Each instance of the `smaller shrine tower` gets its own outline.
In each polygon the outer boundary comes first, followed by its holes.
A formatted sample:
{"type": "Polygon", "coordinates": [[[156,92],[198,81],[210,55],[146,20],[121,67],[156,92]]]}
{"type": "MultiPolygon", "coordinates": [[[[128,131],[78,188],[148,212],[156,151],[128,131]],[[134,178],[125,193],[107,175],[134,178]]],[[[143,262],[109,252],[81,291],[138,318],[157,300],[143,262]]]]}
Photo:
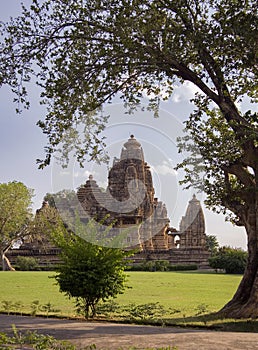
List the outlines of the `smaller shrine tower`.
{"type": "Polygon", "coordinates": [[[189,202],[186,212],[185,216],[182,217],[180,224],[179,232],[180,238],[180,248],[190,247],[195,248],[201,248],[206,249],[206,244],[205,223],[204,216],[200,201],[199,201],[194,194],[193,197],[189,202]]]}

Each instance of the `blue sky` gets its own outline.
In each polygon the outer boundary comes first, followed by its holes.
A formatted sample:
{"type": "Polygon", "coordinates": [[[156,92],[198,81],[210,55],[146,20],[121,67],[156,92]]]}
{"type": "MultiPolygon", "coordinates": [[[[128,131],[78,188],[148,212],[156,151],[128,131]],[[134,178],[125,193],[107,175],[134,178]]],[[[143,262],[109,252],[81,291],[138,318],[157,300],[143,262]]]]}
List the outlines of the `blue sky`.
{"type": "MultiPolygon", "coordinates": [[[[111,157],[119,157],[122,145],[132,133],[140,141],[144,149],[145,159],[151,167],[154,181],[156,196],[166,203],[172,226],[179,228],[180,219],[185,213],[188,201],[192,198],[194,190],[183,191],[177,182],[182,174],[177,173],[172,169],[181,159],[177,152],[176,145],[176,137],[182,133],[183,124],[193,107],[188,101],[195,91],[194,86],[187,84],[177,88],[172,98],[167,102],[162,104],[162,108],[159,119],[154,119],[149,112],[128,116],[120,103],[114,103],[106,108],[111,117],[105,133],[107,140],[107,149],[111,157]]],[[[15,106],[12,101],[13,97],[8,88],[4,87],[0,90],[0,162],[1,166],[0,177],[0,183],[16,180],[24,182],[27,186],[35,190],[34,208],[40,208],[44,195],[48,192],[56,192],[64,188],[75,189],[87,180],[89,174],[93,174],[100,185],[104,187],[107,175],[107,165],[99,166],[87,163],[84,169],[79,168],[77,164],[72,161],[68,169],[63,169],[54,161],[52,165],[42,170],[37,169],[36,159],[44,157],[44,147],[47,142],[46,138],[35,123],[44,116],[44,109],[39,104],[38,90],[32,85],[31,89],[31,107],[29,111],[25,111],[20,115],[15,114],[15,106]]],[[[246,235],[243,228],[233,227],[230,223],[226,223],[222,214],[218,215],[206,210],[203,205],[206,221],[206,232],[217,236],[220,245],[227,245],[246,248],[246,235]]],[[[15,16],[19,13],[20,5],[20,0],[1,0],[1,7],[0,20],[6,21],[10,16],[15,16]]],[[[205,194],[199,193],[196,198],[203,200],[205,194]]]]}

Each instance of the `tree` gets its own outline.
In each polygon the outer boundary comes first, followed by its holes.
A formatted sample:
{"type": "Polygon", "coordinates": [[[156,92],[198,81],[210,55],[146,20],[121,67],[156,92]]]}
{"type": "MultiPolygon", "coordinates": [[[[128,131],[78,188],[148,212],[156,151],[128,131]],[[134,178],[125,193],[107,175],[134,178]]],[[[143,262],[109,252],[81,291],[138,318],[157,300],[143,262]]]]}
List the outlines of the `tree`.
{"type": "Polygon", "coordinates": [[[32,202],[33,190],[29,189],[22,183],[13,181],[14,182],[4,183],[0,184],[0,251],[3,270],[13,270],[13,269],[6,255],[6,254],[15,242],[28,235],[32,217],[31,206],[32,202]]]}
{"type": "MultiPolygon", "coordinates": [[[[39,162],[40,168],[49,163],[52,155],[61,144],[65,160],[69,153],[71,140],[75,145],[75,154],[81,165],[87,152],[91,159],[101,159],[103,144],[100,135],[108,119],[97,111],[118,93],[130,112],[139,106],[145,92],[150,96],[149,108],[157,115],[161,97],[170,98],[174,85],[189,81],[200,89],[194,100],[197,109],[191,114],[187,127],[194,144],[200,151],[202,164],[196,165],[192,173],[187,172],[186,181],[193,186],[201,186],[207,194],[207,205],[216,210],[233,213],[232,220],[245,226],[248,237],[248,263],[243,279],[234,297],[223,309],[223,313],[231,317],[258,317],[258,306],[256,302],[258,294],[258,183],[257,114],[246,106],[243,111],[239,107],[240,101],[257,102],[257,51],[257,0],[221,0],[153,0],[117,1],[107,0],[99,1],[81,0],[61,1],[45,0],[41,1],[33,0],[30,9],[23,8],[23,15],[7,24],[2,24],[4,39],[0,51],[1,72],[0,84],[9,84],[17,95],[17,101],[28,107],[26,85],[34,76],[42,91],[42,103],[47,105],[47,116],[38,124],[48,136],[49,141],[45,160],[39,162]],[[85,139],[79,140],[76,125],[83,120],[85,124],[85,139]],[[205,181],[200,183],[197,175],[200,168],[206,171],[205,181]]],[[[189,167],[190,156],[182,166],[187,171],[189,167]]],[[[189,149],[185,139],[180,149],[189,149]]]]}
{"type": "Polygon", "coordinates": [[[61,250],[60,258],[62,262],[58,268],[58,273],[55,277],[60,287],[60,291],[64,293],[70,298],[75,298],[77,309],[80,309],[86,318],[94,317],[96,312],[96,306],[101,300],[104,301],[111,297],[115,297],[118,294],[122,294],[125,288],[126,277],[124,270],[127,264],[125,258],[132,254],[117,248],[111,248],[100,246],[88,242],[82,237],[90,235],[87,230],[92,229],[93,225],[82,225],[81,228],[77,227],[77,234],[67,231],[65,227],[61,227],[57,230],[52,231],[52,240],[61,250]],[[83,230],[79,236],[78,230],[83,230]]]}
{"type": "Polygon", "coordinates": [[[62,199],[65,199],[66,202],[70,204],[73,202],[74,202],[78,201],[76,192],[72,190],[62,190],[56,193],[47,193],[44,197],[44,201],[48,203],[50,207],[52,207],[57,208],[59,204],[62,199]]]}
{"type": "Polygon", "coordinates": [[[236,249],[228,247],[222,247],[210,258],[209,259],[209,263],[212,268],[217,269],[221,269],[225,270],[226,273],[231,274],[243,274],[245,270],[247,262],[248,255],[247,252],[246,252],[241,249],[236,249]]]}
{"type": "Polygon", "coordinates": [[[63,224],[58,211],[55,207],[49,205],[47,201],[43,200],[41,208],[36,210],[36,213],[33,219],[29,230],[29,234],[26,238],[26,243],[31,242],[36,243],[41,245],[43,249],[50,246],[50,237],[54,229],[58,229],[59,226],[63,224]]]}
{"type": "Polygon", "coordinates": [[[219,245],[217,238],[215,235],[207,235],[206,238],[206,245],[209,252],[211,252],[212,255],[216,253],[218,251],[219,245]]]}

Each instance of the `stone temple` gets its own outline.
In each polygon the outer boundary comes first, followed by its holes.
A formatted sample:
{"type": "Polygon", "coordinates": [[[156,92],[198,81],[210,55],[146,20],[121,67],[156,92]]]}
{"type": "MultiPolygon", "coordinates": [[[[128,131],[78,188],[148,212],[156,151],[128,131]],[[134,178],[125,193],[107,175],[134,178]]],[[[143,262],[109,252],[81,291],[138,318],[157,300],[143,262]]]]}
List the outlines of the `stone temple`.
{"type": "Polygon", "coordinates": [[[136,262],[147,259],[164,259],[174,263],[190,264],[195,263],[200,267],[206,266],[209,254],[206,247],[205,221],[200,202],[195,195],[189,202],[186,212],[181,221],[179,231],[170,227],[166,205],[156,198],[150,168],[144,159],[144,154],[140,143],[132,135],[123,146],[120,157],[114,159],[112,168],[109,170],[107,190],[102,191],[92,176],[79,189],[77,193],[78,199],[83,209],[89,217],[113,226],[117,235],[121,230],[126,233],[123,244],[129,248],[135,247],[139,248],[139,253],[135,257],[136,262]]]}
{"type": "MultiPolygon", "coordinates": [[[[125,249],[137,248],[138,253],[134,255],[133,260],[136,264],[144,261],[155,260],[166,260],[175,265],[188,265],[195,264],[199,268],[209,268],[208,259],[210,255],[206,247],[205,221],[200,202],[195,195],[189,202],[185,214],[182,218],[178,229],[170,227],[170,222],[165,204],[156,198],[150,168],[144,159],[144,154],[140,143],[132,135],[122,148],[120,158],[115,158],[108,174],[108,185],[106,190],[101,189],[92,176],[78,189],[77,194],[81,220],[87,222],[91,219],[101,224],[104,232],[108,225],[112,227],[110,231],[111,238],[120,237],[120,246],[125,249]]],[[[43,248],[42,243],[35,242],[24,244],[18,249],[11,250],[8,256],[13,264],[18,255],[23,256],[32,256],[38,259],[39,265],[43,268],[57,263],[59,250],[47,243],[43,248]]],[[[70,204],[67,213],[74,210],[70,204]]]]}

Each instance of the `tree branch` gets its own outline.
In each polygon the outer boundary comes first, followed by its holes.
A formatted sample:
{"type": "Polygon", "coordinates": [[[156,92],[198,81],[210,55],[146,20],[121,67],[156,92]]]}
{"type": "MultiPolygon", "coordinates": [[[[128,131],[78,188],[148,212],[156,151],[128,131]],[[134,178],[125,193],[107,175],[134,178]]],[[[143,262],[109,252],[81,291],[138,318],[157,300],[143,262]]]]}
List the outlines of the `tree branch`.
{"type": "Polygon", "coordinates": [[[232,164],[228,166],[222,166],[222,168],[227,174],[231,174],[236,176],[237,178],[245,187],[249,188],[251,187],[252,189],[255,185],[255,180],[254,176],[247,171],[247,169],[240,164],[232,164]]]}

